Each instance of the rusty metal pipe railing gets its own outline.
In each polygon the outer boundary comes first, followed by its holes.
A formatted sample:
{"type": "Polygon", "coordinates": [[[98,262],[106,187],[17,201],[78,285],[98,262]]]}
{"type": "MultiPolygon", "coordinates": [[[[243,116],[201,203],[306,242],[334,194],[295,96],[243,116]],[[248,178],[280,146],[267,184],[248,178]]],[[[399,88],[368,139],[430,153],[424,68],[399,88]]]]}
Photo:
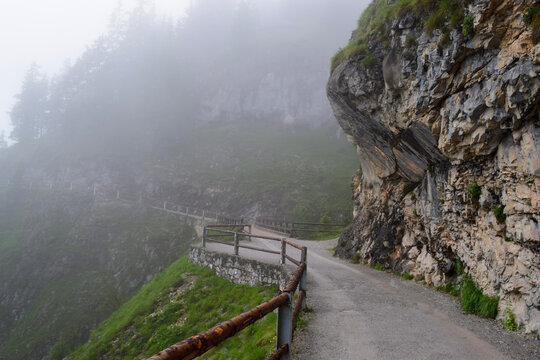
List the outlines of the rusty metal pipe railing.
{"type": "Polygon", "coordinates": [[[301,263],[298,267],[293,275],[289,281],[286,285],[283,290],[283,292],[291,293],[295,292],[297,287],[306,268],[306,264],[305,263],[301,263]]]}
{"type": "Polygon", "coordinates": [[[272,354],[265,360],[277,360],[281,359],[284,355],[288,353],[289,350],[288,345],[289,344],[285,344],[280,347],[272,354]]]}
{"type": "Polygon", "coordinates": [[[191,337],[164,350],[156,354],[147,360],[190,360],[204,353],[237,333],[274,310],[285,303],[289,300],[289,294],[283,293],[270,300],[246,312],[220,324],[207,331],[191,337]]]}
{"type": "MultiPolygon", "coordinates": [[[[233,246],[237,256],[239,247],[279,254],[277,251],[262,249],[240,245],[239,236],[263,238],[280,241],[282,246],[280,253],[284,264],[285,258],[298,266],[288,282],[283,289],[281,294],[255,308],[202,333],[191,337],[158,353],[147,360],[155,360],[192,359],[204,353],[266,315],[273,310],[278,309],[277,322],[276,351],[268,358],[290,360],[290,355],[289,351],[299,312],[305,306],[306,288],[306,270],[307,248],[297,245],[289,240],[264,237],[229,230],[217,229],[210,226],[203,229],[203,246],[208,242],[215,242],[233,246]],[[225,243],[211,238],[210,231],[234,236],[234,243],[225,243]],[[285,254],[286,244],[301,250],[301,257],[300,262],[285,254]],[[299,295],[293,310],[291,307],[294,293],[300,285],[299,295]]],[[[222,235],[213,234],[217,237],[222,235]]]]}

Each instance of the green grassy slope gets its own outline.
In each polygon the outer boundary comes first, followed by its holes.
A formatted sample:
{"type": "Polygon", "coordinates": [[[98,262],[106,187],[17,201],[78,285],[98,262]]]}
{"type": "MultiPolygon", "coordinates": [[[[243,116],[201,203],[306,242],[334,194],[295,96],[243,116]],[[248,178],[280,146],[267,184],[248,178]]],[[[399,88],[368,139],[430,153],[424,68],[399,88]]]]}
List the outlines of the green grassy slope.
{"type": "MultiPolygon", "coordinates": [[[[137,294],[125,303],[96,329],[92,333],[89,341],[69,356],[74,360],[107,359],[128,359],[145,358],[190,336],[205,330],[245,311],[272,297],[277,289],[269,287],[251,287],[243,285],[235,285],[214,275],[211,270],[190,264],[186,257],[182,257],[141,288],[137,294]]],[[[262,359],[270,353],[275,340],[275,314],[273,313],[242,331],[239,336],[233,337],[209,352],[202,358],[221,359],[262,359]]]]}

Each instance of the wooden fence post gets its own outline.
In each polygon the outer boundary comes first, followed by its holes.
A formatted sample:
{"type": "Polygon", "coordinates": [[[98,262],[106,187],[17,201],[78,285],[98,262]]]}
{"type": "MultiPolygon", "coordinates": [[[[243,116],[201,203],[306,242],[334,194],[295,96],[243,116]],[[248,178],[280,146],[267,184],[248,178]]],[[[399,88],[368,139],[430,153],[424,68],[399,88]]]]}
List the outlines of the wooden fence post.
{"type": "Polygon", "coordinates": [[[284,265],[285,263],[286,257],[286,247],[285,238],[282,238],[281,241],[281,253],[280,251],[281,259],[281,264],[284,265]]]}
{"type": "Polygon", "coordinates": [[[204,249],[206,246],[207,233],[208,231],[206,227],[206,225],[203,229],[203,232],[202,245],[204,249]]]}
{"type": "Polygon", "coordinates": [[[235,255],[239,255],[239,244],[238,233],[235,232],[234,235],[234,249],[235,255]]]}
{"type": "Polygon", "coordinates": [[[282,345],[287,344],[289,349],[287,353],[280,358],[283,360],[290,360],[291,345],[292,339],[292,311],[291,307],[292,299],[292,295],[289,293],[287,293],[288,297],[288,301],[284,304],[278,307],[277,321],[276,342],[276,349],[279,349],[282,345]]]}
{"type": "MultiPolygon", "coordinates": [[[[301,279],[300,278],[299,289],[300,291],[304,291],[306,295],[307,293],[307,265],[304,271],[303,271],[301,279]]],[[[302,247],[301,258],[301,262],[307,264],[307,249],[304,245],[304,247],[302,247]]],[[[306,297],[308,296],[304,296],[302,300],[301,308],[304,309],[306,308],[306,297]]]]}

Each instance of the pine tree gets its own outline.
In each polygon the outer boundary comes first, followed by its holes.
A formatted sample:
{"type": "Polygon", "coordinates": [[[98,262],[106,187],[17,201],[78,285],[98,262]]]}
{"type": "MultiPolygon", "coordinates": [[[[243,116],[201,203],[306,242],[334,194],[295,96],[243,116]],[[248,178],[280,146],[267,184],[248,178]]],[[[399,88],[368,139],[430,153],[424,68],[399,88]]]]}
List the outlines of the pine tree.
{"type": "Polygon", "coordinates": [[[39,138],[46,130],[47,113],[46,106],[48,91],[48,83],[47,79],[41,72],[38,66],[34,62],[27,72],[22,86],[21,93],[15,96],[18,100],[13,107],[10,113],[13,130],[10,137],[17,142],[27,142],[39,138]]]}

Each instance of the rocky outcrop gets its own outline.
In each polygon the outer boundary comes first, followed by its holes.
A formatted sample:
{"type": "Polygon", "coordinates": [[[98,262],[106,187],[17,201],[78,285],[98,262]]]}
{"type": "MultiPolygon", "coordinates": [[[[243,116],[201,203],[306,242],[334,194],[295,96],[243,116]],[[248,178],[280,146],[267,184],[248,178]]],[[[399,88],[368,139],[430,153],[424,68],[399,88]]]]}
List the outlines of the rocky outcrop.
{"type": "Polygon", "coordinates": [[[452,280],[456,259],[461,259],[472,278],[485,293],[500,297],[500,317],[508,309],[516,314],[517,321],[528,331],[540,331],[540,166],[539,75],[540,47],[533,39],[532,32],[523,22],[522,13],[535,1],[475,0],[466,11],[474,18],[474,35],[466,36],[457,28],[446,34],[436,29],[431,36],[424,32],[420,21],[411,11],[393,21],[388,43],[367,39],[370,52],[379,62],[366,68],[362,54],[353,56],[336,67],[328,82],[327,93],[338,122],[358,150],[362,172],[354,181],[355,219],[353,226],[342,235],[336,253],[344,258],[359,253],[361,259],[425,278],[427,284],[440,285],[452,280]]]}

